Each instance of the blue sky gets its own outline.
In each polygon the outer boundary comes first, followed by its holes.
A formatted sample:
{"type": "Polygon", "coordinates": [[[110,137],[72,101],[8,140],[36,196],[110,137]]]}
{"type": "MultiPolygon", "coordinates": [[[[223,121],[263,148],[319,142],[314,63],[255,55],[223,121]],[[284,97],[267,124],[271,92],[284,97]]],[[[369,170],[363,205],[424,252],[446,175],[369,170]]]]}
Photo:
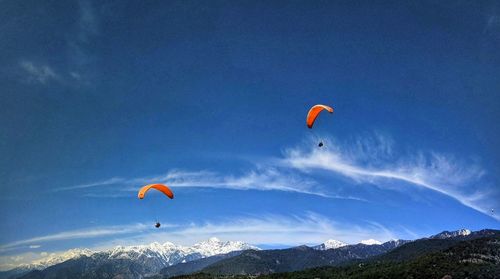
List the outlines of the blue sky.
{"type": "Polygon", "coordinates": [[[500,228],[500,165],[500,81],[500,8],[497,2],[421,1],[417,3],[352,1],[147,1],[113,1],[105,2],[81,1],[0,1],[0,125],[0,188],[0,254],[3,268],[12,266],[16,254],[28,258],[76,247],[104,248],[109,246],[168,241],[188,245],[215,235],[224,240],[242,240],[265,248],[318,243],[330,238],[352,243],[365,239],[418,238],[444,230],[500,228]],[[136,197],[137,188],[153,181],[171,185],[177,197],[171,201],[155,193],[140,202],[136,197]],[[308,109],[319,102],[335,107],[335,115],[321,114],[312,134],[304,124],[308,109]],[[151,225],[157,218],[164,225],[157,231],[151,225]],[[325,148],[316,147],[319,138],[325,142],[325,148]]]}

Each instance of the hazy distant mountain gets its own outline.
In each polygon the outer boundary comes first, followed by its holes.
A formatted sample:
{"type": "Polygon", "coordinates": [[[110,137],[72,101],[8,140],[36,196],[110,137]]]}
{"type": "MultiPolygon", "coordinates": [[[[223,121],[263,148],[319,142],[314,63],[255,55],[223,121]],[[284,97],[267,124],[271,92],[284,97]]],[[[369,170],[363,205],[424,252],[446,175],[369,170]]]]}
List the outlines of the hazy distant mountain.
{"type": "Polygon", "coordinates": [[[75,259],[84,256],[89,256],[96,252],[88,249],[71,249],[61,254],[51,254],[39,260],[34,261],[30,264],[23,264],[13,269],[8,271],[0,272],[0,279],[9,278],[13,276],[19,276],[27,273],[32,270],[42,270],[48,267],[71,259],[75,259]]]}
{"type": "Polygon", "coordinates": [[[119,275],[125,278],[139,278],[145,275],[158,273],[162,268],[182,262],[186,262],[219,254],[225,254],[229,252],[250,249],[258,249],[258,248],[239,241],[233,242],[234,241],[223,242],[216,238],[213,238],[196,244],[190,247],[178,246],[168,242],[161,244],[155,242],[149,245],[129,246],[119,246],[111,250],[100,252],[94,252],[88,255],[80,255],[61,263],[52,266],[40,271],[34,271],[27,274],[21,278],[101,278],[100,276],[114,276],[119,275]],[[92,277],[99,273],[98,277],[92,277]]]}
{"type": "Polygon", "coordinates": [[[24,267],[32,269],[38,269],[40,270],[59,263],[66,261],[70,259],[75,259],[79,258],[83,256],[90,256],[96,252],[89,249],[71,249],[61,254],[51,254],[46,257],[36,261],[31,264],[24,265],[24,267]]]}

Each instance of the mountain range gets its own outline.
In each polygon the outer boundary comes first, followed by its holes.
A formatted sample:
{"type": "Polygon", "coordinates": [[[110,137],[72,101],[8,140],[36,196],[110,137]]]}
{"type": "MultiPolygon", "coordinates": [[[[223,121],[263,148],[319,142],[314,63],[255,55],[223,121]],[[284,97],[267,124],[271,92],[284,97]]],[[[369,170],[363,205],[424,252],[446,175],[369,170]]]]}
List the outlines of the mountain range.
{"type": "Polygon", "coordinates": [[[130,264],[140,265],[137,272],[142,275],[147,274],[153,274],[159,272],[162,268],[176,264],[190,261],[215,255],[250,249],[254,249],[258,250],[260,248],[238,241],[229,241],[225,242],[213,237],[206,241],[201,242],[189,247],[182,246],[167,242],[162,244],[155,242],[148,245],[128,246],[118,246],[112,249],[104,251],[94,251],[87,249],[72,249],[60,254],[49,255],[42,259],[29,264],[22,265],[12,270],[0,273],[0,278],[7,278],[24,274],[32,270],[58,269],[62,266],[66,266],[72,263],[76,265],[83,261],[87,266],[86,270],[91,270],[95,267],[111,263],[112,262],[120,266],[130,264]]]}
{"type": "Polygon", "coordinates": [[[450,273],[457,276],[451,278],[466,278],[469,271],[477,276],[468,278],[499,278],[500,272],[500,230],[483,230],[475,232],[461,230],[452,232],[446,231],[433,236],[412,241],[400,240],[395,240],[380,244],[364,245],[366,244],[349,245],[324,251],[317,251],[325,254],[316,254],[306,247],[297,247],[294,252],[281,250],[277,253],[271,250],[263,251],[245,251],[238,256],[222,260],[203,269],[193,275],[179,276],[179,278],[215,278],[231,276],[238,278],[257,276],[264,278],[442,278],[450,273]],[[283,255],[289,256],[283,262],[283,255]],[[330,263],[324,260],[331,259],[330,263]],[[304,264],[294,266],[297,263],[304,264]]]}
{"type": "MultiPolygon", "coordinates": [[[[440,279],[469,278],[495,279],[500,278],[500,230],[484,230],[477,232],[470,232],[466,234],[456,234],[456,232],[442,232],[439,237],[422,239],[403,245],[385,254],[364,260],[352,262],[343,266],[326,266],[294,272],[276,273],[258,277],[262,278],[285,278],[292,279],[297,278],[306,279],[310,278],[353,279],[386,278],[436,278],[440,279]]],[[[204,278],[212,275],[206,274],[197,274],[186,278],[204,278]]]]}
{"type": "Polygon", "coordinates": [[[336,248],[321,250],[316,249],[306,246],[300,246],[288,249],[270,250],[247,250],[236,256],[222,260],[207,267],[200,271],[215,275],[254,275],[269,274],[279,272],[302,270],[308,268],[331,265],[336,265],[344,263],[351,260],[368,258],[385,253],[410,241],[403,240],[393,240],[382,244],[363,244],[347,245],[336,248]]]}
{"type": "MultiPolygon", "coordinates": [[[[474,232],[467,230],[451,231],[446,231],[429,237],[411,241],[407,240],[392,240],[381,244],[373,240],[351,245],[335,240],[328,240],[321,244],[312,247],[301,246],[284,249],[263,250],[242,242],[223,242],[216,238],[212,238],[189,247],[180,246],[167,242],[163,244],[156,243],[136,246],[120,246],[104,251],[94,251],[87,249],[74,249],[59,255],[53,255],[28,265],[0,274],[4,278],[20,278],[24,279],[49,278],[168,278],[190,274],[188,278],[208,278],[222,276],[253,276],[271,274],[286,274],[285,278],[291,274],[305,270],[328,270],[320,267],[344,268],[357,264],[373,267],[376,263],[396,263],[407,268],[406,263],[434,253],[441,252],[478,239],[500,237],[500,231],[492,230],[485,230],[474,232]]],[[[463,260],[478,261],[472,256],[472,260],[465,258],[463,260]]]]}
{"type": "Polygon", "coordinates": [[[311,248],[318,250],[325,250],[339,248],[345,246],[349,245],[348,244],[341,241],[330,239],[321,244],[313,247],[311,248]]]}

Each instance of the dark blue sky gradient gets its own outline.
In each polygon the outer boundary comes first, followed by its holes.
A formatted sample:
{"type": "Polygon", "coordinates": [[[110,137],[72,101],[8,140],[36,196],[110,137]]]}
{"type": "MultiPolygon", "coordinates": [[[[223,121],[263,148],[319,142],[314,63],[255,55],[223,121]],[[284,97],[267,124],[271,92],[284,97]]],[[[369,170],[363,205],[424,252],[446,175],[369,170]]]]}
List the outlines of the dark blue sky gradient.
{"type": "MultiPolygon", "coordinates": [[[[331,104],[335,109],[334,117],[319,118],[317,133],[330,136],[348,146],[359,138],[368,138],[376,133],[393,140],[393,158],[408,158],[421,152],[436,152],[479,167],[485,174],[470,187],[491,189],[493,197],[499,196],[500,150],[500,5],[494,1],[314,1],[106,1],[1,1],[0,6],[0,186],[3,192],[0,204],[0,244],[87,227],[149,222],[148,212],[165,211],[171,223],[214,222],[243,216],[292,215],[315,212],[341,223],[363,225],[367,219],[397,231],[402,226],[422,235],[446,229],[500,227],[497,220],[463,205],[448,196],[395,181],[381,182],[401,185],[404,191],[389,190],[376,182],[367,183],[318,172],[296,173],[317,181],[322,187],[361,197],[367,201],[339,200],[289,192],[193,188],[176,188],[176,203],[151,202],[151,207],[140,206],[133,191],[129,197],[111,198],[88,197],[92,193],[100,195],[100,187],[71,191],[55,191],[60,188],[106,180],[115,177],[130,179],[160,175],[174,169],[195,171],[208,170],[224,175],[239,176],[272,158],[282,158],[288,148],[303,148],[311,134],[304,125],[307,109],[317,103],[331,104]],[[26,65],[41,69],[46,65],[54,73],[43,80],[26,65]]],[[[93,244],[94,239],[53,244],[53,250],[93,244]]],[[[102,188],[119,190],[132,185],[110,185],[102,188]]]]}

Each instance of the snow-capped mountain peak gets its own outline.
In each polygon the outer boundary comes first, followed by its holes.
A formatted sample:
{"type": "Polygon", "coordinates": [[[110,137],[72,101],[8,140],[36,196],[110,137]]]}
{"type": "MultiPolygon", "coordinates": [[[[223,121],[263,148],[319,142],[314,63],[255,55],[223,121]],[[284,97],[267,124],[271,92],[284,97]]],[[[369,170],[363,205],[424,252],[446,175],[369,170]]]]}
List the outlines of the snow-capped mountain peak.
{"type": "Polygon", "coordinates": [[[444,231],[438,234],[432,236],[429,238],[440,239],[444,239],[453,237],[466,236],[470,235],[471,233],[471,231],[467,229],[459,229],[461,230],[451,231],[444,231]]]}
{"type": "Polygon", "coordinates": [[[387,243],[394,243],[396,245],[400,245],[401,243],[405,243],[409,241],[398,239],[392,239],[386,242],[387,243]]]}
{"type": "Polygon", "coordinates": [[[61,253],[55,253],[49,254],[44,257],[29,264],[25,264],[18,267],[28,270],[37,269],[41,270],[53,265],[72,259],[76,259],[84,256],[103,259],[102,258],[111,260],[116,259],[124,259],[133,260],[143,265],[149,265],[152,270],[159,270],[164,267],[179,263],[198,259],[219,254],[224,254],[235,251],[252,249],[259,250],[259,248],[240,241],[222,241],[215,237],[213,237],[207,240],[197,243],[189,247],[177,245],[170,242],[161,243],[157,242],[144,245],[124,246],[117,246],[111,249],[103,251],[94,251],[87,249],[71,249],[61,253]]]}
{"type": "Polygon", "coordinates": [[[366,245],[379,245],[383,243],[379,241],[374,239],[369,239],[367,240],[363,240],[359,243],[366,245]]]}
{"type": "Polygon", "coordinates": [[[21,264],[18,268],[29,270],[36,269],[40,270],[59,263],[66,261],[70,259],[75,259],[79,258],[83,256],[89,257],[96,252],[89,249],[71,249],[61,253],[54,253],[48,254],[42,258],[34,261],[30,264],[21,264]]]}
{"type": "Polygon", "coordinates": [[[197,243],[190,247],[188,249],[194,253],[198,253],[204,256],[202,257],[212,256],[218,254],[223,254],[235,251],[253,249],[258,250],[259,248],[250,245],[240,241],[230,241],[224,242],[215,237],[213,237],[208,240],[197,243]]]}
{"type": "Polygon", "coordinates": [[[393,239],[381,244],[387,248],[395,248],[405,244],[411,242],[410,240],[394,239],[393,239]]]}
{"type": "Polygon", "coordinates": [[[347,246],[348,244],[341,241],[330,239],[321,244],[313,247],[313,249],[320,250],[324,250],[340,248],[340,247],[347,246]]]}

